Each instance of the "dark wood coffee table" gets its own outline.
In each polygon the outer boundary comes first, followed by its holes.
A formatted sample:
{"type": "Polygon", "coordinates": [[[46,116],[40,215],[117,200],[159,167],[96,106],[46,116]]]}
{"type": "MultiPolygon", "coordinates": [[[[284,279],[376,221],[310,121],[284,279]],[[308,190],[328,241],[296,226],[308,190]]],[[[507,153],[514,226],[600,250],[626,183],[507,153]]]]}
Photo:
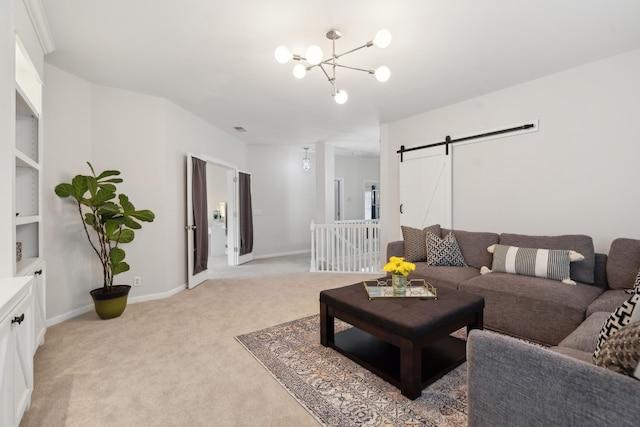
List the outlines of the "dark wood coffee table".
{"type": "Polygon", "coordinates": [[[423,389],[466,360],[466,341],[448,335],[466,325],[467,330],[483,328],[483,318],[484,298],[459,291],[438,289],[438,300],[423,300],[415,298],[382,298],[369,300],[362,282],[352,285],[320,292],[320,314],[321,344],[336,350],[400,389],[403,395],[411,399],[419,398],[423,389]],[[334,318],[343,320],[354,327],[338,333],[334,329],[334,318]]]}

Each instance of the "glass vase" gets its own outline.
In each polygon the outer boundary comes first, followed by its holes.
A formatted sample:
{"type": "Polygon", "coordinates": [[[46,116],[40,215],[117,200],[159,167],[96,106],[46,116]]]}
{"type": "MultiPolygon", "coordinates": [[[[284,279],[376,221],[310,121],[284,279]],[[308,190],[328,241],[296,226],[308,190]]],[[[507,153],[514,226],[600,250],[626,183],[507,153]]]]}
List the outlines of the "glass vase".
{"type": "Polygon", "coordinates": [[[392,287],[394,296],[405,296],[407,287],[407,276],[402,275],[398,274],[392,274],[392,287]]]}

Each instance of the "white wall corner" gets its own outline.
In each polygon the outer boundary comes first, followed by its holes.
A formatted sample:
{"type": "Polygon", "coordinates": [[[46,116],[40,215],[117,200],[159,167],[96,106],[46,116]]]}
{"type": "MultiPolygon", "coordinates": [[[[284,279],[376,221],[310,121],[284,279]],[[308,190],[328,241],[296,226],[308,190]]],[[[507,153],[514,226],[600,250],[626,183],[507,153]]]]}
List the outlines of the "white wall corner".
{"type": "Polygon", "coordinates": [[[41,0],[22,0],[28,13],[42,48],[45,54],[49,54],[56,50],[54,41],[46,16],[41,0]]]}

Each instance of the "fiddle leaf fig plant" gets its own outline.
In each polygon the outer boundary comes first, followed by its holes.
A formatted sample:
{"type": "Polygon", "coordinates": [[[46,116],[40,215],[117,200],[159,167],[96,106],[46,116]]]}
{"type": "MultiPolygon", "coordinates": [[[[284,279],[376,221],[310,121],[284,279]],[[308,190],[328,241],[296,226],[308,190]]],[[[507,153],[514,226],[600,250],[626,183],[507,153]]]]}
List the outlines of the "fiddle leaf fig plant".
{"type": "Polygon", "coordinates": [[[141,222],[153,222],[155,215],[151,210],[137,210],[126,194],[117,194],[117,184],[123,183],[123,179],[118,177],[121,171],[113,170],[107,170],[97,175],[91,163],[87,162],[92,174],[88,175],[76,175],[71,182],[58,184],[55,188],[55,194],[62,198],[72,198],[76,203],[85,233],[91,246],[101,262],[103,273],[103,292],[108,293],[112,289],[114,276],[129,270],[131,266],[125,261],[126,253],[119,245],[132,242],[136,236],[134,231],[142,228],[141,222]],[[90,228],[95,233],[90,233],[90,228]]]}

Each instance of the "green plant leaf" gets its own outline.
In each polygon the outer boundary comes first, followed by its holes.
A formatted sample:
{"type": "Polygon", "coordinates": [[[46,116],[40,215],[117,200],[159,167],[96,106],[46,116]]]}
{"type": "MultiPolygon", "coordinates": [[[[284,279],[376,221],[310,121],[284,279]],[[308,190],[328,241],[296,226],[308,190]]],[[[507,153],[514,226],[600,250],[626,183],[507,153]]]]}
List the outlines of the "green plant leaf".
{"type": "Polygon", "coordinates": [[[117,188],[116,187],[115,185],[106,183],[98,183],[99,187],[105,190],[110,191],[114,193],[116,193],[117,188]]]}
{"type": "Polygon", "coordinates": [[[95,217],[93,213],[85,213],[85,217],[84,219],[85,223],[93,227],[94,225],[95,227],[95,217]]]}
{"type": "Polygon", "coordinates": [[[92,198],[92,204],[90,204],[94,207],[99,207],[103,205],[110,200],[112,200],[116,196],[114,192],[106,190],[101,188],[92,198]]]}
{"type": "Polygon", "coordinates": [[[95,196],[98,191],[98,183],[97,181],[94,177],[88,176],[86,178],[86,184],[92,198],[95,197],[95,196]]]}
{"type": "Polygon", "coordinates": [[[147,222],[151,222],[155,219],[155,215],[152,211],[148,210],[138,210],[140,211],[136,211],[129,213],[129,215],[139,220],[147,222]]]}
{"type": "Polygon", "coordinates": [[[120,225],[118,221],[110,220],[105,220],[104,223],[105,235],[111,240],[117,240],[118,234],[118,232],[120,225]]]}
{"type": "Polygon", "coordinates": [[[111,265],[111,269],[112,275],[116,275],[130,270],[130,266],[125,262],[122,262],[115,265],[111,265]]]}
{"type": "Polygon", "coordinates": [[[112,240],[116,240],[120,242],[118,243],[129,243],[134,240],[135,236],[135,232],[129,229],[121,229],[119,233],[116,233],[116,238],[112,240]]]}
{"type": "Polygon", "coordinates": [[[76,175],[72,180],[71,184],[73,188],[72,196],[79,201],[83,198],[88,189],[86,176],[80,175],[76,175]]]}
{"type": "Polygon", "coordinates": [[[119,197],[119,201],[121,206],[122,206],[124,212],[128,214],[129,213],[135,211],[135,207],[133,205],[129,200],[128,196],[125,195],[125,194],[121,194],[117,197],[119,197]]]}
{"type": "Polygon", "coordinates": [[[107,170],[103,172],[98,176],[96,178],[97,180],[101,180],[104,178],[111,176],[115,176],[120,175],[120,171],[114,170],[107,170]]]}
{"type": "Polygon", "coordinates": [[[126,254],[124,250],[118,247],[114,248],[112,248],[109,254],[109,258],[111,263],[114,265],[116,265],[122,262],[125,258],[126,254]]]}
{"type": "Polygon", "coordinates": [[[130,228],[135,230],[143,228],[142,227],[142,225],[132,219],[131,217],[127,216],[128,217],[124,217],[124,225],[130,228]]]}
{"type": "Polygon", "coordinates": [[[70,197],[73,193],[74,189],[72,185],[68,183],[61,183],[55,187],[55,194],[62,198],[70,197]]]}
{"type": "Polygon", "coordinates": [[[98,215],[103,216],[112,217],[116,215],[120,214],[120,209],[118,205],[112,202],[108,202],[103,204],[99,207],[98,214],[98,215]]]}

